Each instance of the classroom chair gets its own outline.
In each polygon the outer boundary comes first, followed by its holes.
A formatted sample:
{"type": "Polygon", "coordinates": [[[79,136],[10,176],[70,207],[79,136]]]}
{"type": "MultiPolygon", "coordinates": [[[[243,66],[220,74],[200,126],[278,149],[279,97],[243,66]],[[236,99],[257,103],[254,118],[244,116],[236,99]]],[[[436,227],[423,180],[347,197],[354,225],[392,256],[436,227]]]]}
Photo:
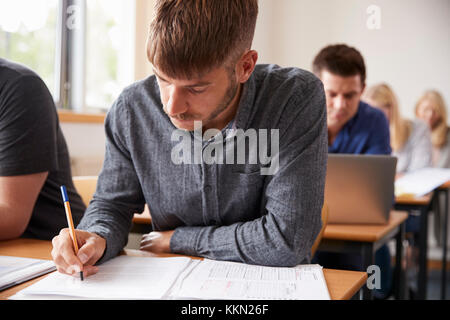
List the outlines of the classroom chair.
{"type": "MultiPolygon", "coordinates": [[[[98,178],[97,176],[73,176],[73,182],[75,187],[82,199],[85,205],[88,206],[96,190],[96,186],[98,178]]],[[[145,205],[144,211],[143,215],[137,215],[132,221],[139,224],[146,224],[151,225],[151,216],[147,205],[145,205]]]]}
{"type": "Polygon", "coordinates": [[[314,257],[314,255],[319,245],[325,229],[328,221],[328,215],[329,211],[328,207],[326,203],[324,203],[322,210],[321,218],[322,220],[322,227],[312,247],[311,252],[311,257],[314,257]]]}
{"type": "Polygon", "coordinates": [[[91,200],[96,189],[96,186],[98,178],[97,176],[77,176],[73,177],[73,182],[75,187],[82,199],[85,205],[88,206],[91,200]]]}

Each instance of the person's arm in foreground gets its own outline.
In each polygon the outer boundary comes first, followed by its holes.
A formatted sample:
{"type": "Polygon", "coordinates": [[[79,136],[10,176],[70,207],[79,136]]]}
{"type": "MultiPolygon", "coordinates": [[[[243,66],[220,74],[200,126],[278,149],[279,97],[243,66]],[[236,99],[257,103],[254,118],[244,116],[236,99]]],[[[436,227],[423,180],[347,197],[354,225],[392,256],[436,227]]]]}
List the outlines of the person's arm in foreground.
{"type": "Polygon", "coordinates": [[[17,176],[4,177],[0,177],[0,240],[12,239],[20,237],[25,230],[30,220],[36,200],[45,181],[48,175],[48,172],[34,174],[17,176]]]}
{"type": "Polygon", "coordinates": [[[20,237],[26,229],[32,216],[36,201],[47,178],[49,172],[57,167],[56,142],[56,114],[53,109],[54,105],[53,99],[44,83],[37,75],[25,74],[13,78],[4,85],[0,102],[0,240],[10,239],[20,237]]]}

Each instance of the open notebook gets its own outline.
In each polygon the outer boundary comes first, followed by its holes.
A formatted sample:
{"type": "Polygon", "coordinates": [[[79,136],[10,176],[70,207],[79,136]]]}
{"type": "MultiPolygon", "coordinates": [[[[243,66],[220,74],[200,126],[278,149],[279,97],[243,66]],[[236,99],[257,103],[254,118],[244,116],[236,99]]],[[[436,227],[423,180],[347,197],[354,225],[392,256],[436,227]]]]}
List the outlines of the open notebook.
{"type": "Polygon", "coordinates": [[[264,299],[268,300],[289,299],[329,300],[330,298],[321,265],[301,265],[290,268],[281,268],[250,265],[240,263],[209,260],[198,260],[182,257],[161,258],[145,257],[119,256],[101,265],[98,273],[86,278],[83,282],[79,278],[56,273],[52,274],[19,292],[10,299],[41,299],[45,298],[58,299],[74,298],[83,299],[240,299],[264,299]]]}
{"type": "Polygon", "coordinates": [[[0,256],[0,291],[6,289],[10,287],[55,270],[56,268],[53,261],[19,257],[7,256],[0,256]]]}
{"type": "Polygon", "coordinates": [[[403,196],[420,197],[432,191],[441,185],[450,180],[450,169],[442,168],[424,168],[416,171],[406,173],[395,181],[395,196],[403,196]]]}

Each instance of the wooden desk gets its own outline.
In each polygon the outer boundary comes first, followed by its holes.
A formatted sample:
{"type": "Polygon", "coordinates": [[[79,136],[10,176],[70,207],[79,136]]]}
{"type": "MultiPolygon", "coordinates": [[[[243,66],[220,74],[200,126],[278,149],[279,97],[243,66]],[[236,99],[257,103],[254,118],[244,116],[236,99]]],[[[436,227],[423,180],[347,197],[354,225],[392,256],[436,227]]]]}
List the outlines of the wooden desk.
{"type": "Polygon", "coordinates": [[[131,232],[144,234],[152,231],[152,222],[150,213],[149,209],[147,205],[145,205],[144,211],[140,214],[134,214],[132,222],[133,222],[131,232]]]}
{"type": "MultiPolygon", "coordinates": [[[[395,236],[396,238],[396,263],[395,276],[396,282],[394,287],[396,299],[401,299],[404,297],[403,286],[403,274],[401,266],[402,252],[402,242],[404,238],[404,223],[409,215],[405,212],[391,211],[389,222],[385,225],[363,225],[357,224],[353,225],[345,224],[328,224],[325,229],[318,250],[332,252],[361,254],[363,261],[363,270],[367,270],[368,267],[375,264],[375,251],[395,236]]],[[[365,287],[363,291],[363,299],[372,299],[372,293],[365,287]]]]}
{"type": "Polygon", "coordinates": [[[425,301],[427,293],[427,262],[428,240],[428,213],[430,212],[431,206],[436,194],[434,191],[422,197],[418,197],[402,196],[396,197],[394,206],[396,210],[404,210],[409,212],[416,211],[420,212],[419,247],[419,267],[417,283],[418,287],[417,298],[425,301]]]}
{"type": "Polygon", "coordinates": [[[144,210],[141,214],[134,214],[133,221],[133,223],[140,224],[147,224],[151,225],[151,217],[150,212],[147,205],[145,205],[144,210]]]}
{"type": "MultiPolygon", "coordinates": [[[[368,275],[364,272],[346,271],[342,270],[324,269],[324,274],[328,287],[331,299],[336,300],[347,300],[352,298],[360,289],[365,283],[368,275]]],[[[17,239],[8,241],[0,241],[0,255],[27,257],[42,259],[51,259],[51,252],[52,246],[50,241],[35,240],[29,239],[17,239]]],[[[6,299],[46,276],[44,275],[0,292],[0,299],[6,299]]],[[[123,254],[134,256],[157,256],[164,257],[171,256],[178,256],[174,254],[157,255],[147,252],[136,250],[131,250],[125,249],[123,254]]]]}
{"type": "Polygon", "coordinates": [[[403,205],[424,206],[428,206],[432,200],[434,193],[432,192],[421,197],[417,197],[406,195],[402,195],[395,198],[395,201],[396,205],[403,205]]]}

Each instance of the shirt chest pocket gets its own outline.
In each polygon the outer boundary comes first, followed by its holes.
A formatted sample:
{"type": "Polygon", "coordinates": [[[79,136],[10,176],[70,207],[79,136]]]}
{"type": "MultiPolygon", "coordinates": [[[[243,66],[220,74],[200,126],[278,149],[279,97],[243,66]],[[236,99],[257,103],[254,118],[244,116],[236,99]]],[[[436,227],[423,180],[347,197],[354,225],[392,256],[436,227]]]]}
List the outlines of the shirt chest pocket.
{"type": "Polygon", "coordinates": [[[226,176],[225,183],[220,185],[221,189],[219,193],[221,216],[225,223],[233,223],[239,221],[246,221],[251,220],[261,215],[261,199],[263,198],[264,180],[264,176],[260,174],[259,166],[254,170],[252,172],[248,166],[243,170],[232,170],[226,176]]]}

